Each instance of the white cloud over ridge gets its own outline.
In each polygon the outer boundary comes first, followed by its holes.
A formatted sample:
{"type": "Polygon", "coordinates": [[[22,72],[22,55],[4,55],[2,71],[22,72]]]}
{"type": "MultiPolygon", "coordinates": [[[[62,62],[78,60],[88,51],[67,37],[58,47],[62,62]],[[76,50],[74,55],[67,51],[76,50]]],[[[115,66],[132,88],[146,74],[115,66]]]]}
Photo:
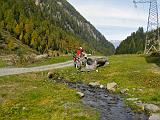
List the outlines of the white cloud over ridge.
{"type": "Polygon", "coordinates": [[[132,1],[133,0],[98,0],[100,1],[94,0],[69,0],[70,3],[89,21],[103,34],[104,34],[107,39],[110,40],[123,40],[130,34],[138,29],[138,27],[142,26],[145,28],[146,28],[148,12],[145,6],[136,9],[133,4],[132,1]]]}

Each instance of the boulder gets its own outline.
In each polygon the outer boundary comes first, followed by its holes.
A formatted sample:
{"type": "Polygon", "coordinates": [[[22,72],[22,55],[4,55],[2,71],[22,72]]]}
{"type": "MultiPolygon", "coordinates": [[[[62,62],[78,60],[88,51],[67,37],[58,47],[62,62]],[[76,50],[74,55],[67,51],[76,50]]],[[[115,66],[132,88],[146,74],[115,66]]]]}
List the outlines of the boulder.
{"type": "Polygon", "coordinates": [[[157,105],[151,104],[144,104],[144,108],[145,110],[151,112],[155,112],[153,113],[160,111],[160,109],[157,105]]]}
{"type": "MultiPolygon", "coordinates": [[[[144,109],[143,110],[153,113],[160,111],[160,109],[157,105],[151,104],[142,103],[141,100],[139,103],[138,101],[134,103],[139,107],[144,109]]],[[[134,99],[133,98],[133,100],[134,100],[134,99]]],[[[135,100],[136,100],[136,99],[135,98],[135,100]]]]}
{"type": "Polygon", "coordinates": [[[97,82],[91,82],[90,81],[89,86],[93,87],[97,87],[101,85],[97,82]]]}
{"type": "Polygon", "coordinates": [[[93,65],[95,61],[96,60],[94,60],[90,58],[88,58],[86,62],[88,66],[89,65],[93,65]]]}
{"type": "Polygon", "coordinates": [[[150,117],[149,116],[149,120],[160,120],[160,114],[158,113],[152,113],[150,117]]]}
{"type": "Polygon", "coordinates": [[[112,83],[108,83],[107,85],[107,89],[110,91],[116,92],[115,91],[118,86],[117,83],[113,82],[112,83]]]}
{"type": "MultiPolygon", "coordinates": [[[[99,67],[104,66],[109,64],[108,60],[106,59],[108,58],[89,58],[86,60],[83,58],[82,58],[79,60],[83,62],[81,63],[85,63],[82,65],[84,65],[81,69],[82,72],[95,70],[98,66],[99,67]]],[[[98,70],[95,71],[98,72],[98,70]]]]}
{"type": "Polygon", "coordinates": [[[97,67],[100,67],[106,65],[106,62],[108,66],[109,62],[108,62],[107,58],[97,58],[96,62],[97,60],[97,67]]]}
{"type": "Polygon", "coordinates": [[[97,65],[96,61],[94,61],[93,64],[89,65],[87,63],[84,69],[88,70],[86,71],[91,71],[96,69],[97,68],[96,64],[97,65]]]}
{"type": "Polygon", "coordinates": [[[77,92],[77,96],[78,94],[81,98],[84,97],[84,93],[80,92],[77,92]]]}

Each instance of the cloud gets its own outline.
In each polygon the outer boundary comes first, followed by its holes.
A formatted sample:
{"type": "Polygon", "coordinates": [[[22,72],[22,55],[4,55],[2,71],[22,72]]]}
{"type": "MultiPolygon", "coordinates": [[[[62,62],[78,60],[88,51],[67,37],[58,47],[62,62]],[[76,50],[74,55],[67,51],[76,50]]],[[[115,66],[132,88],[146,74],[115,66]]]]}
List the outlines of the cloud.
{"type": "Polygon", "coordinates": [[[98,26],[97,29],[105,36],[107,40],[111,40],[109,41],[115,40],[119,41],[120,40],[121,41],[125,39],[127,37],[125,36],[129,36],[131,33],[132,32],[133,32],[139,28],[135,26],[133,27],[125,26],[127,27],[121,26],[117,26],[111,25],[113,26],[98,26]]]}
{"type": "Polygon", "coordinates": [[[146,17],[145,12],[141,11],[138,12],[139,13],[138,15],[136,10],[136,9],[120,8],[116,8],[113,6],[103,5],[97,6],[99,5],[91,4],[93,5],[88,5],[78,6],[78,8],[81,12],[83,14],[88,17],[95,16],[93,17],[98,17],[119,18],[137,19],[141,20],[145,18],[146,17]],[[141,15],[140,17],[139,15],[140,13],[141,15]]]}
{"type": "Polygon", "coordinates": [[[140,26],[145,26],[147,22],[146,20],[139,19],[125,18],[119,18],[121,17],[117,18],[113,18],[109,17],[98,18],[94,16],[92,17],[87,18],[92,22],[90,23],[93,23],[96,27],[101,26],[105,26],[103,27],[108,26],[114,26],[129,27],[135,27],[133,28],[140,26]]]}
{"type": "Polygon", "coordinates": [[[134,6],[132,2],[132,0],[125,0],[121,1],[117,0],[99,0],[101,1],[93,0],[69,0],[82,15],[89,21],[103,34],[104,34],[107,39],[112,40],[123,40],[129,35],[133,32],[137,30],[139,26],[141,26],[146,27],[147,21],[148,12],[146,12],[146,9],[140,8],[134,8],[134,6]]]}
{"type": "Polygon", "coordinates": [[[120,26],[118,25],[125,26],[132,26],[130,27],[137,25],[135,26],[140,26],[140,25],[144,26],[147,22],[146,23],[147,14],[143,11],[140,10],[138,13],[137,10],[133,8],[132,9],[122,8],[115,8],[114,6],[106,5],[99,5],[99,6],[94,4],[90,5],[86,4],[88,5],[78,6],[78,9],[81,13],[83,15],[92,23],[97,26],[100,25],[115,25],[120,26]]]}

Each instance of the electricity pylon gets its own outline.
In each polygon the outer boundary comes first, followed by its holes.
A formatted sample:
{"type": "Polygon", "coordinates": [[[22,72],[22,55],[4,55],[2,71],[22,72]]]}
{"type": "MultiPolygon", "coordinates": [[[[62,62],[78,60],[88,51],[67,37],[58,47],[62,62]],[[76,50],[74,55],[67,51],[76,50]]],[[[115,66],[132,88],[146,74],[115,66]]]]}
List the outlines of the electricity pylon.
{"type": "Polygon", "coordinates": [[[137,1],[133,0],[133,2],[135,5],[136,7],[138,3],[148,3],[149,5],[149,11],[148,22],[146,35],[145,46],[144,54],[149,54],[153,52],[160,52],[160,45],[159,28],[158,30],[159,26],[159,18],[158,9],[157,0],[141,0],[137,1]]]}

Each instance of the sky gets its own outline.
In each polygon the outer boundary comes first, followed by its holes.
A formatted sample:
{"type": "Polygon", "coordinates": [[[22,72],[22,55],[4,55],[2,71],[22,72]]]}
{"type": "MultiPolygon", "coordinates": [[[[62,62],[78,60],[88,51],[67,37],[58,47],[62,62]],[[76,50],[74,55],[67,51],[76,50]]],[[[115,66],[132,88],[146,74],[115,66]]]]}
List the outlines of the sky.
{"type": "Polygon", "coordinates": [[[135,32],[138,28],[139,27],[144,27],[145,30],[147,26],[148,11],[149,5],[147,4],[138,4],[136,9],[133,3],[133,0],[68,0],[68,2],[74,6],[79,13],[83,16],[101,32],[106,38],[108,40],[115,44],[115,45],[119,43],[118,42],[123,40],[133,32],[135,32]]]}

